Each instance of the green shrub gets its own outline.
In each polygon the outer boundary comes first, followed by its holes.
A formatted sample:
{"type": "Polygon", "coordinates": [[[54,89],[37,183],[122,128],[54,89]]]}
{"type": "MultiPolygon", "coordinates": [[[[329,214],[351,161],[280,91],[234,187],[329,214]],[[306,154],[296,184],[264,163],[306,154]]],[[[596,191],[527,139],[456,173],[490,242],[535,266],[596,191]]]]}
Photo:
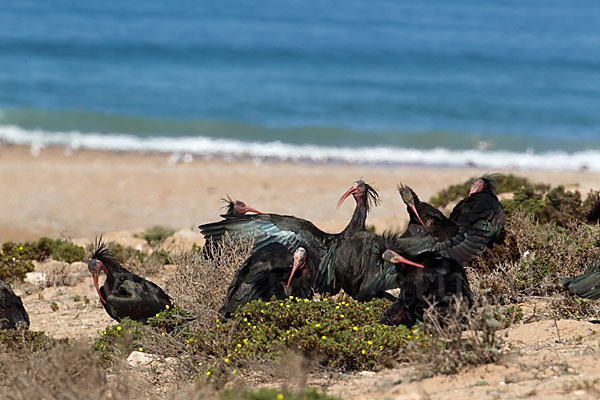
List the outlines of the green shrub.
{"type": "Polygon", "coordinates": [[[151,246],[159,243],[175,233],[175,230],[161,225],[155,225],[140,234],[136,234],[135,236],[145,239],[151,246]]]}
{"type": "Polygon", "coordinates": [[[170,332],[179,327],[191,319],[188,313],[182,309],[175,306],[171,307],[167,306],[168,308],[164,311],[157,314],[153,317],[148,318],[147,322],[149,326],[168,332],[170,332]]]}
{"type": "Polygon", "coordinates": [[[47,237],[43,237],[36,241],[30,243],[26,241],[26,245],[31,245],[35,253],[35,259],[39,261],[50,257],[56,260],[70,263],[78,261],[83,261],[85,254],[85,249],[82,247],[74,244],[68,240],[58,239],[52,239],[47,237]]]}
{"type": "Polygon", "coordinates": [[[34,267],[32,261],[34,260],[41,261],[48,258],[52,258],[59,261],[74,262],[83,260],[85,252],[84,248],[62,239],[51,239],[47,237],[43,237],[36,241],[20,243],[7,242],[3,244],[0,253],[0,278],[7,281],[22,280],[27,272],[33,271],[34,267]]]}
{"type": "Polygon", "coordinates": [[[218,360],[251,360],[257,358],[273,358],[290,349],[304,354],[329,366],[355,370],[373,369],[387,362],[410,342],[422,343],[423,337],[418,328],[408,328],[404,326],[390,327],[379,323],[383,311],[390,305],[389,301],[380,299],[365,303],[360,303],[348,298],[333,300],[311,301],[297,298],[288,300],[255,301],[239,308],[234,317],[226,323],[216,323],[214,329],[207,333],[201,333],[191,339],[200,352],[205,352],[218,360]]]}
{"type": "Polygon", "coordinates": [[[261,388],[257,390],[246,389],[240,390],[235,390],[231,389],[225,390],[221,398],[224,400],[340,400],[336,397],[328,396],[325,392],[321,392],[311,387],[301,391],[292,391],[286,388],[278,389],[261,388]]]}
{"type": "Polygon", "coordinates": [[[119,324],[108,326],[103,330],[99,330],[100,337],[95,341],[93,349],[101,353],[101,359],[104,364],[112,364],[118,355],[127,357],[131,351],[140,349],[139,342],[142,337],[141,329],[141,324],[135,321],[125,318],[119,324]]]}
{"type": "Polygon", "coordinates": [[[34,266],[32,262],[34,258],[31,248],[22,244],[10,242],[2,244],[2,248],[0,251],[0,279],[10,282],[17,280],[21,280],[25,277],[26,273],[30,272],[34,270],[34,266]]]}

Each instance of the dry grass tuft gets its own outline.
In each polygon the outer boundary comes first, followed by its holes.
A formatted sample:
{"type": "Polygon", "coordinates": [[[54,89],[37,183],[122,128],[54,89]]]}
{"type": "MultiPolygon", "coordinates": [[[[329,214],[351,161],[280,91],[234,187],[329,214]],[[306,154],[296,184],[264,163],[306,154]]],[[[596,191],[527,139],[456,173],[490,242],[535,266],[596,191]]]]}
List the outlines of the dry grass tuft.
{"type": "Polygon", "coordinates": [[[505,327],[500,312],[489,304],[486,298],[482,296],[475,299],[475,304],[471,307],[461,299],[454,298],[454,305],[448,309],[447,313],[442,315],[433,306],[426,310],[422,327],[423,333],[428,340],[425,346],[419,346],[413,349],[408,349],[405,354],[408,361],[418,363],[419,379],[439,374],[455,374],[466,368],[498,361],[502,354],[503,341],[497,332],[505,327]]]}
{"type": "Polygon", "coordinates": [[[218,310],[222,305],[229,285],[236,271],[249,256],[254,243],[251,239],[243,240],[232,240],[229,236],[225,236],[221,242],[215,243],[210,250],[208,259],[204,259],[197,250],[174,252],[172,256],[176,269],[167,282],[167,290],[179,306],[197,319],[195,323],[208,328],[219,317],[218,310]]]}
{"type": "Polygon", "coordinates": [[[133,394],[141,395],[144,391],[128,374],[115,374],[111,379],[107,379],[107,373],[100,367],[98,354],[92,351],[87,344],[60,344],[46,352],[31,352],[17,356],[13,354],[5,354],[0,357],[0,363],[3,377],[0,381],[0,390],[3,394],[3,398],[11,400],[25,400],[37,398],[52,399],[75,399],[84,398],[93,400],[109,398],[116,399],[124,399],[131,398],[133,394]]]}

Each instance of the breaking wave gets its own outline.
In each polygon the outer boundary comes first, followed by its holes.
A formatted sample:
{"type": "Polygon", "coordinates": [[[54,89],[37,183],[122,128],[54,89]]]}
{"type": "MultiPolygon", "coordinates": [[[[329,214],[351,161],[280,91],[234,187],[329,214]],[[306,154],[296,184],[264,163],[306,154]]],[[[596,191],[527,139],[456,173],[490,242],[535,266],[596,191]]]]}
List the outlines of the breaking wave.
{"type": "Polygon", "coordinates": [[[472,149],[460,150],[441,148],[427,149],[375,146],[348,147],[321,146],[306,144],[291,144],[278,141],[254,142],[231,139],[221,139],[202,136],[146,136],[142,137],[128,134],[119,134],[46,131],[39,129],[26,129],[13,125],[0,125],[0,140],[8,143],[31,146],[32,153],[47,146],[63,146],[74,151],[78,148],[117,151],[158,152],[179,155],[190,155],[198,157],[251,158],[274,160],[291,160],[321,162],[340,162],[397,165],[413,164],[422,165],[463,167],[470,166],[495,169],[502,168],[578,170],[600,171],[600,151],[592,150],[574,152],[552,151],[537,153],[533,151],[518,152],[503,150],[489,151],[472,149]]]}

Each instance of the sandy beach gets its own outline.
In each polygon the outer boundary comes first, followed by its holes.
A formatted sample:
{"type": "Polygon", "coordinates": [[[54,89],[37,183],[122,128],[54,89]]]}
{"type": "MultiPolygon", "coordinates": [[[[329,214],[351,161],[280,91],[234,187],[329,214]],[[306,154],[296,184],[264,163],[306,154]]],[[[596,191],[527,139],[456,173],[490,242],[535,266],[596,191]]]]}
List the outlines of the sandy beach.
{"type": "MultiPolygon", "coordinates": [[[[398,183],[409,184],[425,201],[442,188],[488,172],[500,172],[471,168],[441,168],[414,166],[389,167],[369,165],[315,164],[297,162],[276,162],[205,160],[173,163],[167,154],[122,153],[82,150],[70,153],[61,148],[45,148],[35,157],[28,147],[3,145],[0,149],[0,172],[4,189],[0,202],[0,241],[37,239],[41,236],[83,238],[106,232],[127,230],[132,231],[141,230],[156,224],[166,225],[176,229],[196,229],[198,224],[217,220],[222,197],[228,194],[233,198],[242,200],[261,211],[295,215],[312,221],[324,230],[335,231],[342,229],[350,218],[355,204],[348,200],[339,210],[335,208],[338,198],[360,177],[377,187],[382,204],[371,211],[368,221],[379,229],[401,229],[406,223],[407,214],[395,189],[398,183]]],[[[566,185],[577,188],[584,194],[591,188],[598,188],[600,173],[534,170],[508,170],[513,173],[526,176],[535,181],[566,185]]]]}

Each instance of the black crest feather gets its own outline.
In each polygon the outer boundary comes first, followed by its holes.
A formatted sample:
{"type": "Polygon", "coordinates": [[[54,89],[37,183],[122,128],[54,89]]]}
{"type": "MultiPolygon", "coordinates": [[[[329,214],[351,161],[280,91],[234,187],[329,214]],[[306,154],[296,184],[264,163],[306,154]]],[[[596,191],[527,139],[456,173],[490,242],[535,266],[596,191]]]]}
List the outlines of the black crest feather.
{"type": "Polygon", "coordinates": [[[227,193],[225,198],[220,198],[223,203],[223,205],[221,209],[225,211],[225,214],[230,215],[234,214],[234,209],[235,203],[230,197],[227,193]]]}
{"type": "Polygon", "coordinates": [[[367,209],[369,209],[372,205],[377,206],[380,204],[380,200],[379,195],[375,188],[372,186],[363,182],[365,186],[366,197],[366,201],[367,209]]]}
{"type": "Polygon", "coordinates": [[[111,249],[111,245],[108,243],[103,241],[101,234],[100,237],[95,237],[93,252],[90,259],[95,259],[99,260],[110,270],[124,270],[119,261],[115,256],[111,249]]]}

